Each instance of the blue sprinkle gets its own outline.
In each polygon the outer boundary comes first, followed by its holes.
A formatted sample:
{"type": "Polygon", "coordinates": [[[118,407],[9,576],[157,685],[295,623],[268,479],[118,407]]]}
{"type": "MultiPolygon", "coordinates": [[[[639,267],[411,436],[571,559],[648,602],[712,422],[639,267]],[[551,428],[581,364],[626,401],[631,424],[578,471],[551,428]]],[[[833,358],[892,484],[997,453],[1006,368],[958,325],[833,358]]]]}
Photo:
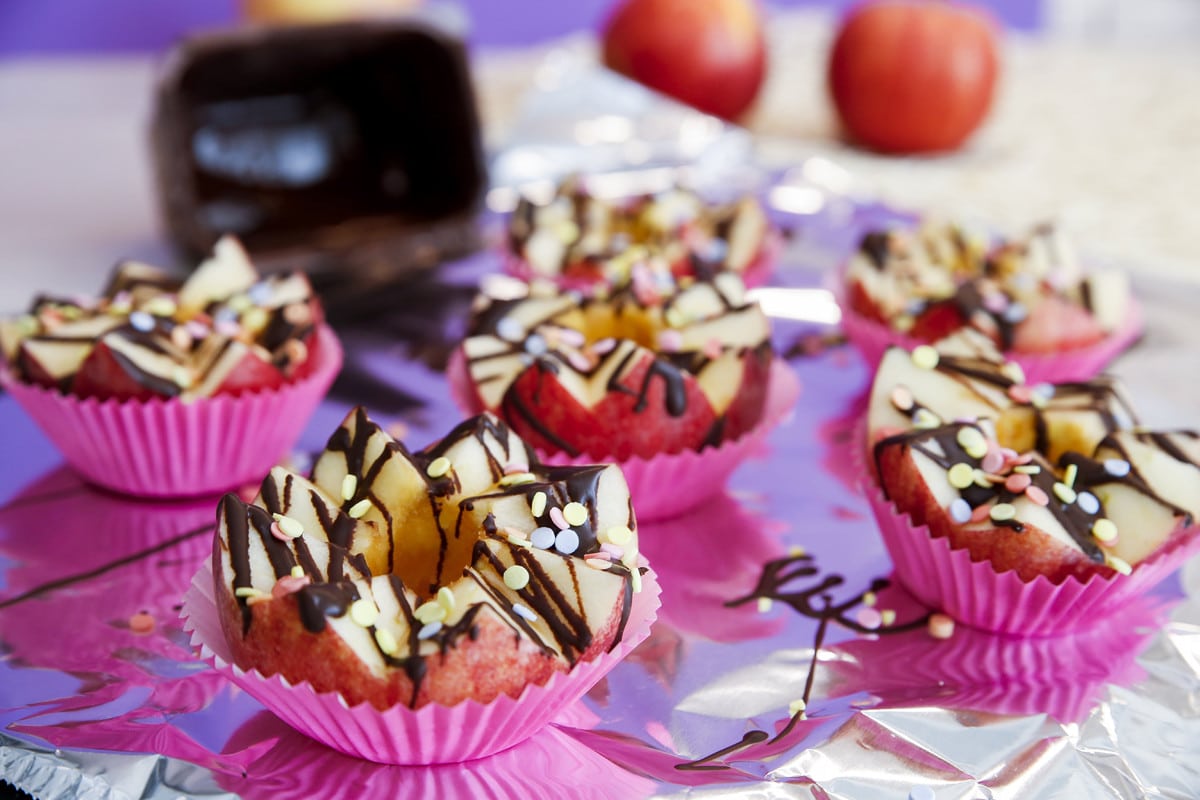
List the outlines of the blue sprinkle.
{"type": "Polygon", "coordinates": [[[972,513],[972,509],[968,502],[962,498],[958,498],[951,502],[948,510],[953,521],[960,524],[964,524],[970,520],[972,513]]]}
{"type": "Polygon", "coordinates": [[[153,331],[155,327],[155,320],[151,315],[143,311],[135,311],[130,314],[129,321],[132,327],[141,332],[147,333],[153,331]]]}
{"type": "Polygon", "coordinates": [[[263,282],[254,285],[247,291],[247,295],[253,304],[259,306],[264,306],[270,301],[272,292],[270,287],[267,283],[263,282]]]}
{"type": "Polygon", "coordinates": [[[1108,459],[1104,461],[1104,469],[1110,475],[1116,477],[1124,477],[1130,473],[1131,469],[1131,465],[1126,461],[1122,459],[1108,459]]]}
{"type": "Polygon", "coordinates": [[[1003,313],[1003,317],[1005,321],[1014,324],[1020,323],[1027,318],[1028,314],[1024,306],[1018,302],[1013,302],[1003,313]]]}
{"type": "Polygon", "coordinates": [[[1099,512],[1101,504],[1097,497],[1089,492],[1079,492],[1076,499],[1077,504],[1086,514],[1095,514],[1099,512]]]}
{"type": "Polygon", "coordinates": [[[533,356],[539,356],[545,354],[548,349],[547,343],[543,337],[534,333],[528,337],[524,344],[526,352],[533,356]]]}
{"type": "Polygon", "coordinates": [[[531,533],[530,538],[533,545],[540,549],[548,549],[555,546],[556,540],[555,531],[548,527],[543,526],[537,528],[531,533]]]}
{"type": "Polygon", "coordinates": [[[573,529],[568,529],[558,532],[555,543],[555,549],[559,552],[565,555],[570,555],[576,552],[579,546],[580,542],[578,534],[573,529]]]}

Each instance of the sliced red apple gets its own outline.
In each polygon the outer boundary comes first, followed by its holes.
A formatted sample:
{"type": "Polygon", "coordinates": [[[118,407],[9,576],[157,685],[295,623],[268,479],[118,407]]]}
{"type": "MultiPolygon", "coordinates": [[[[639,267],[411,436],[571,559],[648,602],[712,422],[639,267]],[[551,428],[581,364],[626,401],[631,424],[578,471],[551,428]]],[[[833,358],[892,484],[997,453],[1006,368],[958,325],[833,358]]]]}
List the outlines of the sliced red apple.
{"type": "Polygon", "coordinates": [[[248,289],[258,281],[258,274],[243,246],[234,236],[224,236],[215,243],[212,256],[200,264],[187,279],[179,290],[177,302],[183,318],[188,318],[204,310],[211,302],[223,300],[248,289]]]}

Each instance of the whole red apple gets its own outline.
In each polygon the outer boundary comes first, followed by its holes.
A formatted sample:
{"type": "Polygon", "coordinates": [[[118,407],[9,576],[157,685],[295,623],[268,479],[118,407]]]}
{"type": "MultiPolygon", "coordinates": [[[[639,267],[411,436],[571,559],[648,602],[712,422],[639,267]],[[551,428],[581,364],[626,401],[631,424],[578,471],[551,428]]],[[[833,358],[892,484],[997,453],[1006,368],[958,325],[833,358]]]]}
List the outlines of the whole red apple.
{"type": "Polygon", "coordinates": [[[844,129],[857,143],[883,152],[906,153],[943,151],[957,148],[978,127],[991,105],[998,66],[996,37],[991,19],[973,6],[927,0],[871,0],[853,8],[843,22],[834,43],[829,64],[829,87],[844,129]]]}
{"type": "Polygon", "coordinates": [[[607,67],[705,112],[728,119],[736,119],[748,109],[757,96],[765,75],[766,57],[761,21],[757,0],[625,0],[616,7],[603,29],[603,60],[607,67]]]}

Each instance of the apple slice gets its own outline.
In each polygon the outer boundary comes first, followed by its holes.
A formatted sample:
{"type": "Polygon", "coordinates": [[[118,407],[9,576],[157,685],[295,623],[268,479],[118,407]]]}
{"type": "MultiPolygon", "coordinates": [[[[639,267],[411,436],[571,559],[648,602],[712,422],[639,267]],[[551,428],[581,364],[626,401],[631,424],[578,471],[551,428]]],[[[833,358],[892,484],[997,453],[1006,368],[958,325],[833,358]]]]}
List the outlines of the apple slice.
{"type": "Polygon", "coordinates": [[[92,351],[92,341],[79,341],[68,339],[34,337],[23,340],[18,348],[15,363],[20,374],[31,383],[65,392],[70,390],[71,384],[80,367],[92,351]]]}
{"type": "Polygon", "coordinates": [[[258,281],[258,274],[244,248],[235,237],[227,235],[220,238],[214,246],[212,256],[200,264],[187,279],[179,290],[177,303],[181,314],[185,320],[203,311],[211,302],[223,300],[248,289],[258,281]]]}
{"type": "Polygon", "coordinates": [[[203,340],[190,359],[196,380],[185,393],[187,397],[205,397],[220,394],[237,395],[248,391],[273,390],[283,385],[284,377],[279,368],[274,365],[270,352],[257,345],[250,344],[212,332],[203,340]]]}
{"type": "Polygon", "coordinates": [[[155,396],[173,397],[179,395],[192,381],[192,372],[184,365],[185,357],[161,337],[155,337],[127,328],[119,328],[108,333],[101,338],[79,368],[72,389],[74,393],[82,397],[113,398],[125,400],[146,400],[155,396]]]}
{"type": "Polygon", "coordinates": [[[1091,314],[1083,308],[1058,297],[1051,295],[1045,297],[1031,309],[1027,318],[1015,328],[1012,343],[1013,350],[1024,352],[1051,352],[1087,346],[1095,343],[1104,337],[1105,331],[1091,314]]]}

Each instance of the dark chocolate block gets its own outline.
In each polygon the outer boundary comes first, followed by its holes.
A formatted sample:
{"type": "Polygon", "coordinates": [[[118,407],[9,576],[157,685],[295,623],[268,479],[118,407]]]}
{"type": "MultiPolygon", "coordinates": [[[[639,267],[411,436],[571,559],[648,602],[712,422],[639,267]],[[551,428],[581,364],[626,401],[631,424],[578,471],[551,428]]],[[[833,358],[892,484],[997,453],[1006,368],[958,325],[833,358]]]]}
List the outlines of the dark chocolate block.
{"type": "Polygon", "coordinates": [[[168,229],[175,242],[192,257],[201,256],[222,233],[236,233],[262,264],[281,261],[319,271],[333,269],[371,272],[377,277],[466,252],[478,245],[474,221],[486,183],[478,119],[462,42],[419,22],[408,20],[376,20],[328,25],[250,28],[193,38],[179,45],[164,65],[156,100],[152,140],[158,186],[168,229]]]}

